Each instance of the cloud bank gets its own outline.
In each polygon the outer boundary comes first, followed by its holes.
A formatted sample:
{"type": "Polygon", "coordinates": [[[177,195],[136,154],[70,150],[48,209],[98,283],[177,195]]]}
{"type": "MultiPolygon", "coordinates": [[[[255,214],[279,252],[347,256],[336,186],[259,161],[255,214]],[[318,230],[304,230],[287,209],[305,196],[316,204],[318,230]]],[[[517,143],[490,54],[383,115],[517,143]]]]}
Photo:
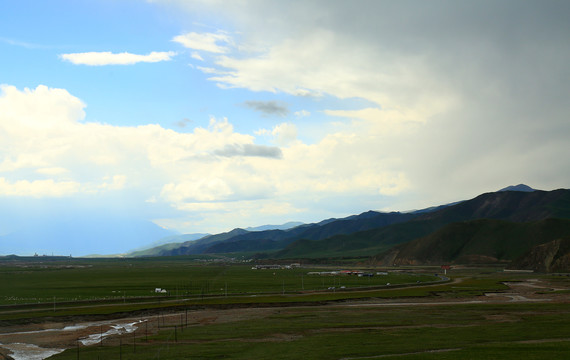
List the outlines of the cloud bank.
{"type": "MultiPolygon", "coordinates": [[[[313,0],[283,3],[248,1],[238,4],[221,4],[214,2],[173,2],[183,9],[204,7],[237,30],[230,34],[237,45],[214,57],[208,67],[211,80],[223,88],[321,98],[328,96],[341,100],[362,99],[363,106],[347,108],[322,108],[323,113],[338,120],[339,133],[330,132],[319,139],[321,147],[333,138],[352,145],[344,150],[363,160],[362,167],[376,167],[379,173],[392,173],[395,179],[407,179],[393,189],[405,189],[410,198],[423,199],[414,205],[402,196],[394,203],[397,207],[429,205],[436,201],[451,201],[514,183],[526,182],[545,189],[568,186],[569,170],[570,149],[563,140],[570,134],[570,124],[567,120],[568,104],[562,95],[570,91],[570,45],[561,35],[570,32],[570,24],[562,15],[570,10],[570,5],[563,2],[538,3],[513,1],[480,2],[360,1],[357,7],[346,2],[313,0]]],[[[272,130],[257,133],[271,134],[272,130]]]]}
{"type": "MultiPolygon", "coordinates": [[[[41,85],[31,89],[3,85],[0,96],[0,195],[3,199],[108,197],[161,210],[157,223],[183,231],[217,232],[240,226],[293,220],[316,221],[326,217],[347,215],[370,209],[403,210],[454,201],[523,181],[536,188],[568,187],[570,150],[567,95],[570,91],[569,3],[561,2],[479,1],[475,2],[361,1],[357,5],[342,1],[242,1],[238,2],[154,0],[156,6],[173,7],[188,20],[179,32],[166,36],[168,45],[185,53],[192,66],[184,66],[212,86],[203,94],[230,94],[220,97],[220,109],[242,106],[238,111],[211,118],[209,124],[192,128],[184,121],[186,133],[155,124],[119,126],[91,120],[84,101],[70,91],[41,85]],[[244,106],[263,115],[281,117],[279,125],[266,119],[252,126],[240,112],[244,106]],[[195,25],[208,18],[213,24],[195,25]]],[[[94,52],[61,55],[61,59],[76,64],[95,66],[171,60],[177,52],[158,52],[145,55],[94,52]]]]}

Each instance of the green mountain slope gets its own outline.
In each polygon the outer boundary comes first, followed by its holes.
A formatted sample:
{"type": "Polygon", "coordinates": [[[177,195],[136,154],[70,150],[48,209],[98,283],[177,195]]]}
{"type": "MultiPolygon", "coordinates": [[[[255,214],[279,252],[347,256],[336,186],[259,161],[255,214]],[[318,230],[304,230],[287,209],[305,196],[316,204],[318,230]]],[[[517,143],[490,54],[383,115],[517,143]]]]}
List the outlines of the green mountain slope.
{"type": "Polygon", "coordinates": [[[354,215],[346,218],[325,220],[319,223],[303,225],[285,230],[248,231],[241,229],[235,229],[230,232],[208,236],[201,239],[168,246],[162,246],[146,251],[145,255],[165,256],[199,254],[247,252],[256,252],[282,249],[292,242],[301,239],[321,240],[339,234],[347,234],[380,227],[396,223],[401,223],[417,217],[417,214],[405,214],[396,212],[384,213],[369,211],[358,215],[354,215]]]}
{"type": "Polygon", "coordinates": [[[540,191],[528,192],[506,191],[483,194],[473,199],[461,202],[432,212],[424,213],[414,219],[407,222],[341,236],[335,236],[319,241],[307,241],[303,239],[291,243],[283,250],[273,255],[279,258],[293,258],[304,257],[309,258],[355,256],[371,256],[384,251],[396,245],[427,236],[449,224],[478,219],[495,219],[516,222],[538,221],[550,218],[570,218],[570,190],[561,189],[553,191],[540,191]]]}
{"type": "Polygon", "coordinates": [[[509,262],[521,256],[535,246],[566,236],[570,233],[570,219],[547,219],[534,222],[518,223],[501,220],[489,219],[481,219],[450,224],[427,236],[397,246],[376,257],[379,263],[386,265],[417,265],[455,263],[486,263],[509,262]]]}
{"type": "Polygon", "coordinates": [[[508,267],[512,269],[521,269],[532,270],[542,272],[570,272],[570,236],[566,237],[535,246],[527,252],[512,262],[508,267]]]}

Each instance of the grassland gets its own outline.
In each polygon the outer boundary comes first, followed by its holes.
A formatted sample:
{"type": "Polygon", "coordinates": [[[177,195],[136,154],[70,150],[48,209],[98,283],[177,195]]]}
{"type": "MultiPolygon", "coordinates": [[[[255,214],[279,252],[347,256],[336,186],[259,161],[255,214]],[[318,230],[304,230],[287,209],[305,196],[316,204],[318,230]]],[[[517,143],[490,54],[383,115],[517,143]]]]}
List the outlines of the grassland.
{"type": "Polygon", "coordinates": [[[147,327],[140,326],[136,332],[106,339],[103,346],[74,346],[50,359],[291,359],[496,359],[544,359],[566,359],[570,348],[569,276],[503,273],[496,268],[452,270],[453,281],[433,284],[435,268],[415,269],[411,272],[393,272],[368,278],[353,276],[308,276],[309,271],[326,269],[252,270],[250,265],[231,265],[177,258],[168,259],[62,260],[40,263],[4,263],[0,268],[0,281],[8,285],[0,312],[0,324],[16,325],[45,321],[70,323],[103,314],[112,317],[141,317],[147,327]],[[153,294],[155,287],[166,288],[171,294],[153,294]],[[29,305],[30,299],[46,299],[45,303],[29,305]],[[495,297],[483,296],[495,292],[495,297]],[[53,297],[57,300],[54,312],[53,297]]]}
{"type": "MultiPolygon", "coordinates": [[[[253,270],[250,264],[232,265],[181,257],[179,258],[157,259],[32,259],[22,262],[4,262],[0,268],[0,282],[4,288],[0,300],[0,320],[11,320],[26,316],[31,317],[94,314],[105,314],[168,306],[239,303],[317,301],[339,298],[335,293],[343,287],[351,290],[374,289],[401,284],[432,282],[439,279],[432,274],[392,273],[371,277],[306,275],[312,271],[333,270],[304,268],[265,270],[253,270]],[[155,293],[156,288],[165,289],[167,293],[155,293]],[[303,293],[304,297],[289,296],[303,293]]],[[[352,294],[352,297],[363,296],[352,294]]]]}
{"type": "Polygon", "coordinates": [[[151,337],[126,335],[118,344],[117,340],[102,347],[96,346],[68,350],[52,359],[114,359],[204,359],[217,358],[240,359],[355,359],[381,358],[394,359],[545,359],[566,359],[570,346],[568,335],[570,310],[567,304],[513,304],[441,305],[378,307],[350,307],[346,306],[299,308],[282,308],[259,318],[231,321],[223,323],[194,323],[188,327],[168,328],[151,337]]]}

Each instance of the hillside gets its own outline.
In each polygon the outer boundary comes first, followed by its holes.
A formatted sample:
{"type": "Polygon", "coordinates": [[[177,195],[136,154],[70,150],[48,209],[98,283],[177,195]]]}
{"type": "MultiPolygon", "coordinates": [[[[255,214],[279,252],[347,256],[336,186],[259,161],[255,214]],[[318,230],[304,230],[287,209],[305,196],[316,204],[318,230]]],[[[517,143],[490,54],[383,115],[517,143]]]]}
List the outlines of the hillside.
{"type": "Polygon", "coordinates": [[[533,222],[519,223],[501,220],[489,219],[478,219],[450,224],[427,236],[397,246],[376,257],[377,263],[384,265],[409,265],[428,264],[432,265],[462,263],[488,263],[509,262],[521,256],[534,247],[570,234],[570,219],[547,219],[533,222]]]}
{"type": "Polygon", "coordinates": [[[351,233],[409,221],[418,215],[412,214],[405,214],[396,212],[384,213],[369,211],[361,214],[339,219],[330,219],[314,224],[307,224],[284,230],[249,231],[242,229],[235,229],[229,232],[205,237],[195,241],[189,241],[173,246],[162,246],[148,251],[145,255],[152,254],[162,256],[238,252],[249,251],[259,252],[282,249],[292,242],[302,239],[322,240],[335,235],[351,233]]]}
{"type": "Polygon", "coordinates": [[[508,267],[512,269],[519,269],[532,270],[542,272],[570,272],[570,236],[558,239],[542,244],[533,247],[527,252],[512,262],[508,267]]]}
{"type": "Polygon", "coordinates": [[[431,220],[443,224],[480,218],[499,219],[507,220],[517,222],[534,221],[549,218],[570,218],[570,190],[562,189],[551,191],[537,191],[530,192],[512,191],[502,191],[482,194],[474,198],[440,210],[435,212],[424,214],[417,219],[419,220],[431,220]]]}
{"type": "Polygon", "coordinates": [[[334,236],[322,241],[309,241],[302,239],[292,243],[273,256],[280,258],[292,258],[305,257],[309,258],[353,256],[367,256],[380,253],[385,251],[393,246],[411,241],[428,235],[449,224],[478,219],[494,219],[515,222],[523,222],[536,221],[552,218],[570,218],[570,190],[561,189],[553,191],[536,191],[530,192],[504,191],[483,194],[472,199],[468,200],[430,212],[422,213],[417,217],[407,222],[361,232],[352,233],[342,236],[334,236]]]}
{"type": "Polygon", "coordinates": [[[486,193],[472,199],[409,213],[381,213],[372,211],[339,219],[329,219],[313,224],[306,224],[284,230],[276,229],[260,231],[249,231],[242,229],[235,229],[230,232],[207,236],[200,239],[181,243],[164,245],[145,251],[144,255],[165,256],[199,254],[215,254],[249,252],[257,253],[256,258],[290,259],[311,258],[368,257],[380,254],[372,259],[386,263],[395,260],[405,263],[438,263],[444,261],[455,262],[459,261],[476,262],[510,261],[520,256],[534,246],[546,242],[569,235],[567,228],[552,219],[570,219],[570,190],[538,191],[519,185],[491,193],[486,193]],[[411,246],[403,247],[407,243],[414,244],[416,251],[411,246]],[[529,238],[533,233],[537,236],[529,238]]]}

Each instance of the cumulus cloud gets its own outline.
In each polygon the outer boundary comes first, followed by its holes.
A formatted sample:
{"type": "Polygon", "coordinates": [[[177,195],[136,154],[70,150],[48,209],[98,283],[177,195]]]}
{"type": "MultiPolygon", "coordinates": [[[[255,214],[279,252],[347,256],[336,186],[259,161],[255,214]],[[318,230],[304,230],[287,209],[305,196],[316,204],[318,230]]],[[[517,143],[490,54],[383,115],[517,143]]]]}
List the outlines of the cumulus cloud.
{"type": "Polygon", "coordinates": [[[99,187],[100,189],[111,190],[120,190],[124,188],[127,180],[127,177],[124,175],[114,175],[113,177],[109,177],[107,176],[103,179],[104,181],[99,187]]]}
{"type": "MultiPolygon", "coordinates": [[[[149,189],[148,199],[159,194],[165,182],[185,183],[193,179],[201,179],[211,184],[213,179],[236,176],[239,181],[232,186],[232,194],[239,198],[240,194],[247,194],[252,178],[251,170],[258,171],[256,159],[278,160],[283,157],[281,150],[276,147],[255,144],[253,136],[237,133],[226,118],[221,119],[211,118],[208,128],[196,127],[189,133],[181,133],[155,125],[143,125],[135,127],[108,125],[84,121],[84,103],[63,89],[54,89],[41,85],[34,89],[25,89],[21,91],[11,86],[3,86],[0,95],[0,172],[11,175],[3,178],[1,194],[13,196],[52,197],[80,193],[90,194],[104,191],[119,190],[135,186],[149,189]]],[[[220,198],[224,198],[225,191],[220,191],[220,198]]],[[[262,188],[260,179],[255,187],[262,188]]]]}
{"type": "Polygon", "coordinates": [[[287,104],[281,102],[275,101],[247,101],[243,103],[247,107],[259,112],[264,116],[277,116],[284,117],[289,114],[289,109],[287,104]]]}
{"type": "Polygon", "coordinates": [[[79,99],[71,95],[64,89],[51,89],[44,85],[40,85],[33,89],[25,88],[22,92],[13,86],[5,85],[0,85],[0,111],[2,118],[2,124],[6,131],[16,131],[25,127],[35,129],[42,129],[65,126],[75,123],[84,119],[85,115],[84,108],[86,105],[79,99]]]}
{"type": "MultiPolygon", "coordinates": [[[[0,169],[6,189],[41,187],[52,181],[54,188],[69,181],[81,184],[75,191],[103,190],[100,184],[144,191],[147,198],[187,213],[180,217],[188,224],[214,227],[216,223],[240,225],[278,211],[305,212],[319,217],[324,209],[358,207],[355,211],[378,207],[402,210],[455,200],[522,181],[539,188],[567,187],[570,165],[568,107],[570,50],[565,37],[570,31],[566,15],[570,9],[566,2],[536,3],[515,1],[426,3],[422,2],[363,1],[355,4],[322,0],[285,2],[267,1],[215,2],[171,0],[197,17],[205,10],[221,24],[230,19],[232,34],[239,34],[239,44],[227,33],[186,33],[173,38],[203,64],[196,68],[221,87],[307,97],[298,102],[313,112],[311,118],[297,124],[285,123],[254,133],[270,137],[278,147],[259,145],[254,136],[236,131],[228,119],[211,119],[210,125],[183,134],[157,125],[122,127],[85,122],[84,103],[63,90],[43,88],[22,91],[6,86],[0,98],[0,169]]],[[[259,103],[250,104],[257,112],[280,113],[279,104],[259,103]]],[[[300,110],[295,116],[310,115],[300,110]]]]}
{"type": "Polygon", "coordinates": [[[116,191],[139,191],[155,206],[166,204],[190,217],[199,216],[202,226],[214,226],[214,218],[220,220],[224,215],[223,207],[243,211],[244,220],[258,221],[263,218],[256,211],[256,202],[263,202],[267,221],[276,220],[286,208],[293,214],[312,210],[325,199],[338,194],[371,192],[377,194],[396,194],[407,187],[406,178],[395,169],[383,169],[380,164],[390,164],[385,155],[369,152],[370,140],[361,144],[353,134],[330,134],[314,145],[308,145],[296,140],[298,129],[293,123],[282,123],[267,131],[281,147],[256,144],[253,136],[237,132],[227,118],[211,118],[208,127],[195,127],[191,132],[182,133],[156,125],[116,126],[85,121],[84,103],[64,90],[39,86],[35,89],[20,90],[8,86],[0,96],[0,171],[3,175],[0,184],[0,196],[57,197],[81,195],[86,196],[116,191]],[[192,212],[198,209],[221,210],[208,220],[192,212]],[[42,120],[41,114],[46,114],[47,120],[42,120]]]}
{"type": "Polygon", "coordinates": [[[74,181],[54,181],[53,179],[29,181],[27,180],[20,180],[11,182],[2,177],[0,180],[0,196],[21,197],[56,197],[69,196],[78,192],[80,188],[80,184],[74,181]]]}
{"type": "MultiPolygon", "coordinates": [[[[358,6],[345,2],[316,0],[308,2],[268,2],[246,1],[239,4],[199,3],[221,19],[230,20],[248,51],[238,52],[239,46],[212,59],[210,79],[223,88],[236,88],[294,95],[331,96],[338,99],[361,99],[363,106],[325,108],[323,114],[345,120],[337,122],[346,139],[350,133],[357,139],[346,151],[374,162],[370,152],[383,154],[378,173],[393,174],[383,178],[403,179],[409,190],[426,201],[421,204],[428,206],[435,201],[451,201],[516,182],[528,182],[547,188],[567,186],[568,170],[569,148],[562,139],[570,134],[566,100],[560,94],[568,94],[570,50],[562,36],[570,31],[570,26],[562,14],[570,12],[570,5],[563,2],[544,4],[513,1],[433,3],[414,2],[362,1],[358,6]],[[542,164],[538,172],[524,160],[533,158],[533,164],[542,164]],[[368,144],[369,153],[355,144],[368,144]]],[[[196,2],[177,1],[185,9],[195,8],[196,2]]],[[[269,135],[273,130],[264,130],[257,133],[269,135]]]]}
{"type": "Polygon", "coordinates": [[[260,129],[254,132],[256,135],[265,136],[273,136],[274,142],[281,146],[287,145],[296,140],[298,134],[298,130],[297,126],[291,123],[282,123],[275,126],[272,130],[264,129],[260,129]]]}
{"type": "Polygon", "coordinates": [[[100,66],[113,65],[131,65],[142,62],[147,63],[152,63],[165,61],[169,61],[177,54],[171,51],[169,52],[152,52],[146,55],[142,55],[125,52],[121,53],[103,52],[91,52],[77,53],[61,54],[60,57],[63,60],[68,61],[76,65],[100,66]]]}

